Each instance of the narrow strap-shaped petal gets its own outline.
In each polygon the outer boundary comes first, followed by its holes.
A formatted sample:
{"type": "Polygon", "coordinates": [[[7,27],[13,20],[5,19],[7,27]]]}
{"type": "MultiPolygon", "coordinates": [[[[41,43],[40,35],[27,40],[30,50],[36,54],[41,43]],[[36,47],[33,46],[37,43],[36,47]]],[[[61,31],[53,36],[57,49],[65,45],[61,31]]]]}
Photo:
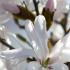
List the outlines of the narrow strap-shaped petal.
{"type": "Polygon", "coordinates": [[[21,58],[25,59],[30,56],[34,56],[35,55],[33,51],[30,49],[25,49],[19,48],[17,49],[9,50],[5,51],[1,51],[0,54],[0,58],[8,59],[21,58]]]}
{"type": "Polygon", "coordinates": [[[66,65],[61,63],[62,62],[58,63],[60,62],[53,64],[48,67],[53,69],[51,70],[69,70],[67,66],[66,65]]]}
{"type": "Polygon", "coordinates": [[[21,65],[19,64],[28,58],[26,57],[30,57],[30,56],[34,57],[35,54],[34,53],[31,49],[26,49],[18,48],[20,49],[9,50],[5,51],[1,51],[0,54],[0,58],[7,60],[5,62],[5,63],[8,70],[12,70],[18,66],[19,65],[21,65]]]}
{"type": "Polygon", "coordinates": [[[64,47],[62,51],[61,52],[60,56],[63,62],[65,63],[66,62],[70,62],[70,32],[65,38],[64,42],[65,40],[64,45],[64,47]]]}
{"type": "Polygon", "coordinates": [[[70,62],[70,49],[65,49],[61,52],[60,57],[60,58],[63,63],[70,62]]]}
{"type": "MultiPolygon", "coordinates": [[[[61,54],[65,48],[66,46],[65,45],[67,41],[67,37],[68,39],[70,37],[70,33],[67,34],[67,35],[62,38],[62,39],[58,41],[52,50],[52,51],[49,56],[51,59],[57,58],[57,56],[60,60],[64,59],[61,57],[61,54]]],[[[68,55],[67,57],[69,57],[68,55]]],[[[65,56],[65,58],[66,58],[66,57],[65,56]]]]}
{"type": "Polygon", "coordinates": [[[53,48],[49,56],[49,58],[50,58],[54,59],[56,56],[56,59],[59,55],[62,49],[64,44],[63,43],[60,39],[53,48]]]}
{"type": "Polygon", "coordinates": [[[42,69],[41,65],[37,62],[31,62],[27,65],[27,69],[25,70],[42,70],[42,69]]]}
{"type": "Polygon", "coordinates": [[[44,51],[43,48],[44,48],[42,44],[41,39],[40,39],[38,34],[35,29],[34,26],[30,20],[29,23],[26,23],[25,28],[25,30],[32,45],[32,47],[34,50],[39,59],[43,59],[44,55],[44,51]]]}
{"type": "Polygon", "coordinates": [[[7,70],[7,69],[4,62],[2,62],[4,61],[0,59],[0,70],[7,70]]]}
{"type": "Polygon", "coordinates": [[[46,27],[46,21],[44,17],[45,16],[40,15],[38,16],[37,16],[34,23],[35,29],[38,35],[39,40],[40,39],[43,49],[42,49],[44,52],[44,57],[46,57],[46,55],[47,55],[49,51],[48,52],[47,42],[48,40],[46,32],[47,32],[46,27]]]}

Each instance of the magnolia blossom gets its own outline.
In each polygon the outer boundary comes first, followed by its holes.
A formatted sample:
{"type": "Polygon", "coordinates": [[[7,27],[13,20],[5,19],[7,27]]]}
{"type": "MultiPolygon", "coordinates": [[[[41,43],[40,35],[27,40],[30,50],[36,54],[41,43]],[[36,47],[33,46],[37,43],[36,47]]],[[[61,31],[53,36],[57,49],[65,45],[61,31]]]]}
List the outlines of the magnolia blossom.
{"type": "Polygon", "coordinates": [[[48,49],[48,44],[49,34],[47,34],[51,32],[46,32],[46,21],[44,17],[45,16],[40,15],[38,16],[37,16],[34,22],[34,26],[33,24],[29,19],[29,23],[26,23],[25,26],[25,31],[30,41],[29,42],[31,45],[28,46],[32,48],[31,49],[25,48],[26,47],[11,50],[5,51],[0,51],[0,58],[5,59],[3,60],[7,60],[7,64],[6,65],[8,70],[20,70],[21,68],[21,66],[23,65],[24,66],[23,69],[26,70],[68,70],[68,68],[64,63],[68,61],[69,63],[70,61],[70,57],[69,59],[70,53],[70,51],[68,54],[66,47],[67,49],[69,46],[68,44],[68,47],[66,45],[67,42],[70,41],[70,33],[69,33],[58,41],[53,47],[54,48],[50,48],[52,49],[51,52],[49,47],[48,49]],[[25,62],[27,59],[28,58],[33,58],[31,57],[35,57],[36,60],[34,61],[29,62],[25,62]],[[21,63],[23,64],[21,65],[21,63]],[[22,62],[23,62],[25,63],[23,63],[22,62]]]}

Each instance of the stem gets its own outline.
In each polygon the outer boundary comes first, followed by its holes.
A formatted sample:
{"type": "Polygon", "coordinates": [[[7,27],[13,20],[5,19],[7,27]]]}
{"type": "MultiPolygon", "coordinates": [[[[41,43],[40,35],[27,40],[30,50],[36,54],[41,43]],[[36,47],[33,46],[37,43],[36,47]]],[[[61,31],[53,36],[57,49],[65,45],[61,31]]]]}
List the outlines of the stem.
{"type": "Polygon", "coordinates": [[[34,5],[35,7],[36,15],[39,15],[38,5],[39,1],[37,3],[36,0],[33,0],[34,5]]]}
{"type": "Polygon", "coordinates": [[[15,23],[19,28],[24,29],[25,29],[25,26],[24,25],[20,25],[19,22],[19,20],[15,18],[13,18],[15,22],[15,23]]]}

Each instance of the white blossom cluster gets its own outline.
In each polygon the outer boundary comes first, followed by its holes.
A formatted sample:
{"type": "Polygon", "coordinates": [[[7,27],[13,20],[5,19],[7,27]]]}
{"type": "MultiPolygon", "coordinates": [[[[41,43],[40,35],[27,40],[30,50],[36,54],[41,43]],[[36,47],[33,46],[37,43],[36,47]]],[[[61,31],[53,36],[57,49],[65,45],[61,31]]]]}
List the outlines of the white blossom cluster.
{"type": "Polygon", "coordinates": [[[65,64],[68,62],[70,62],[70,29],[70,1],[68,0],[0,0],[0,70],[69,70],[68,66],[65,64]],[[20,34],[18,33],[13,33],[8,29],[5,27],[5,23],[9,23],[7,22],[11,20],[13,20],[21,31],[22,28],[26,34],[27,37],[26,38],[20,34]],[[20,47],[22,44],[22,47],[18,48],[13,47],[12,44],[12,40],[11,42],[10,37],[17,40],[20,44],[20,47]],[[25,21],[24,25],[21,25],[21,22],[19,22],[20,20],[25,21]]]}

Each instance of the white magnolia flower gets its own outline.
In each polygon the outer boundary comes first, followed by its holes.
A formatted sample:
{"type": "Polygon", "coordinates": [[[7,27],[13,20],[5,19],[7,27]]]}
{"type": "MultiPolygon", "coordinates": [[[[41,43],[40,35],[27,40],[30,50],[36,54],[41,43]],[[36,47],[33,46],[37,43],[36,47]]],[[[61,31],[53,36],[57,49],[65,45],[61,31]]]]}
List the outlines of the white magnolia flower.
{"type": "MultiPolygon", "coordinates": [[[[70,33],[69,33],[57,42],[55,45],[52,49],[52,51],[49,51],[48,44],[47,46],[48,42],[48,33],[46,31],[46,22],[44,16],[41,15],[37,16],[35,20],[34,25],[33,24],[29,19],[29,23],[26,23],[25,26],[25,31],[27,34],[30,41],[31,46],[28,46],[32,48],[30,49],[25,48],[21,48],[5,51],[1,51],[0,54],[0,58],[7,60],[7,64],[6,65],[8,70],[20,70],[22,65],[23,65],[24,66],[22,70],[24,69],[25,70],[68,70],[68,68],[64,63],[68,61],[70,62],[70,57],[69,59],[70,53],[70,52],[67,52],[67,49],[64,48],[67,48],[65,44],[70,40],[70,33]],[[25,62],[24,65],[22,64],[21,66],[21,62],[23,62],[27,60],[27,58],[28,58],[30,57],[35,57],[36,61],[32,61],[28,63],[25,62]]],[[[69,45],[68,46],[69,48],[69,45]]]]}

